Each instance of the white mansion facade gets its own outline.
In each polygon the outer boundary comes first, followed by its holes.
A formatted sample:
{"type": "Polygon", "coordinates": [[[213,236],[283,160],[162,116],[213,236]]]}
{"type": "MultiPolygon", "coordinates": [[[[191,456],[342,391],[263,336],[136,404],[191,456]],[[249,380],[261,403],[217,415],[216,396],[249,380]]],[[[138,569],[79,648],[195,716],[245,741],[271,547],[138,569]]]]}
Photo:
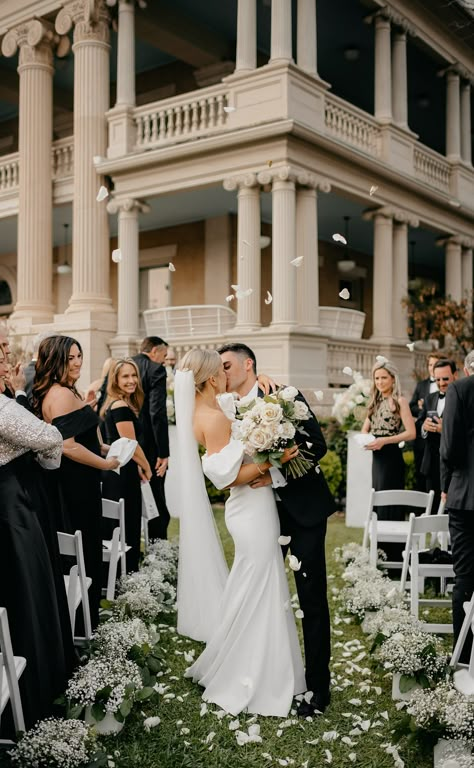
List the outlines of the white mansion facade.
{"type": "Polygon", "coordinates": [[[8,315],[12,331],[24,345],[39,332],[52,329],[77,337],[85,348],[84,384],[97,375],[105,357],[132,354],[146,329],[158,331],[179,350],[197,344],[214,346],[226,340],[244,340],[255,349],[262,370],[307,389],[349,382],[340,372],[345,365],[368,372],[376,354],[384,354],[400,364],[407,384],[414,359],[407,348],[407,320],[401,301],[417,278],[434,281],[440,291],[458,299],[473,287],[474,173],[472,165],[471,90],[474,75],[473,16],[461,1],[450,4],[437,0],[159,0],[1,0],[0,11],[0,314],[8,315]],[[346,234],[347,247],[331,239],[334,233],[346,234]],[[110,190],[107,199],[96,200],[101,185],[110,190]],[[225,301],[237,284],[242,298],[225,301]],[[351,294],[348,302],[338,297],[344,286],[351,294]],[[120,248],[118,264],[110,256],[120,248]]]}

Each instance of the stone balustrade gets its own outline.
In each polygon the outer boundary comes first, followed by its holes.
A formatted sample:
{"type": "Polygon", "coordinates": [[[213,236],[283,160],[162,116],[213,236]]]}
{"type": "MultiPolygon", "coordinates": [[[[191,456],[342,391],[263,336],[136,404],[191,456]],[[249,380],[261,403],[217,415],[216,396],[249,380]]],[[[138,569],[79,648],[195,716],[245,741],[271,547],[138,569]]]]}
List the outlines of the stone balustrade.
{"type": "Polygon", "coordinates": [[[417,179],[443,192],[449,193],[450,189],[450,163],[443,156],[431,149],[421,145],[417,142],[414,151],[414,172],[417,179]]]}
{"type": "Polygon", "coordinates": [[[74,144],[73,136],[58,140],[53,143],[52,157],[53,167],[53,180],[72,176],[74,168],[73,166],[74,144]]]}
{"type": "Polygon", "coordinates": [[[1,193],[13,190],[17,191],[19,180],[19,157],[17,152],[3,156],[0,160],[0,191],[1,193]]]}
{"type": "Polygon", "coordinates": [[[380,156],[381,146],[381,137],[379,125],[375,119],[355,106],[332,94],[325,94],[325,130],[328,135],[338,140],[351,145],[363,152],[375,157],[380,156]]]}

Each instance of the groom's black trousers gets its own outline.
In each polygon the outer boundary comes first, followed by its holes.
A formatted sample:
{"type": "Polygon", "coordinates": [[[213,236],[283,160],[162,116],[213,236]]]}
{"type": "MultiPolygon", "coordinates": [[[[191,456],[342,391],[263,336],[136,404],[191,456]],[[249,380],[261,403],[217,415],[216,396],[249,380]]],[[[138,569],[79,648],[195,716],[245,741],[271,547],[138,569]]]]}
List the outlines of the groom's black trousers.
{"type": "Polygon", "coordinates": [[[305,669],[307,689],[320,697],[324,703],[328,698],[330,681],[329,663],[330,659],[330,619],[327,595],[327,585],[325,551],[325,539],[327,527],[327,519],[304,528],[290,516],[282,503],[277,501],[282,535],[291,536],[290,546],[282,547],[284,558],[288,550],[301,562],[300,570],[294,572],[300,607],[305,615],[302,620],[305,656],[305,669]]]}

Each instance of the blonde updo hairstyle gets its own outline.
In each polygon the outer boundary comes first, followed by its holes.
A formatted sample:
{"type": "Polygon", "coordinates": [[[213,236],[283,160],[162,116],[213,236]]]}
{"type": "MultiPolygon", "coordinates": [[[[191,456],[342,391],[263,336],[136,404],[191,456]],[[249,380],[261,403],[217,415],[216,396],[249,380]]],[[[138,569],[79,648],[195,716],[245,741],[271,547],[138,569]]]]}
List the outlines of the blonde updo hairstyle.
{"type": "Polygon", "coordinates": [[[380,403],[383,399],[383,396],[376,387],[375,384],[374,378],[376,371],[384,369],[389,373],[393,380],[392,392],[391,394],[394,405],[394,413],[400,414],[400,408],[399,399],[401,395],[401,388],[398,370],[392,362],[386,360],[383,362],[378,362],[373,366],[371,377],[372,381],[370,397],[367,408],[367,415],[370,418],[380,403]]]}
{"type": "Polygon", "coordinates": [[[222,360],[220,355],[217,351],[197,348],[193,348],[187,352],[180,361],[178,366],[178,370],[187,371],[192,371],[194,376],[196,392],[202,392],[208,379],[212,376],[217,376],[222,364],[222,360]]]}

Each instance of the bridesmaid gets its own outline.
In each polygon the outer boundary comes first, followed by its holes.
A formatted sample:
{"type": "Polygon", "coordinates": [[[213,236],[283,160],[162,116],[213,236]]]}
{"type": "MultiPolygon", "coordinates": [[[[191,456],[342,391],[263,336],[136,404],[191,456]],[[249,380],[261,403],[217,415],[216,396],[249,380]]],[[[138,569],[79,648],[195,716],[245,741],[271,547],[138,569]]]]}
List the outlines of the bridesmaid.
{"type": "Polygon", "coordinates": [[[58,473],[59,490],[65,523],[68,531],[81,530],[82,534],[86,573],[92,580],[89,595],[92,628],[96,627],[99,620],[99,607],[101,596],[102,566],[102,542],[101,527],[102,509],[100,483],[100,470],[109,470],[118,467],[118,460],[101,458],[100,444],[97,433],[98,417],[90,406],[85,404],[76,387],[81,371],[83,359],[81,346],[75,339],[65,336],[53,336],[42,340],[38,353],[35,379],[32,392],[33,407],[36,413],[59,430],[64,440],[63,456],[58,473]]]}
{"type": "MultiPolygon", "coordinates": [[[[100,414],[104,420],[106,441],[110,444],[121,437],[126,437],[140,442],[141,430],[138,418],[140,410],[143,404],[144,396],[140,383],[138,367],[132,359],[121,359],[112,364],[109,372],[106,398],[100,414]]],[[[126,542],[131,548],[127,554],[127,571],[138,571],[140,551],[142,501],[140,488],[141,482],[149,481],[152,475],[150,466],[139,444],[132,458],[126,465],[121,467],[120,474],[113,472],[103,473],[102,497],[117,500],[124,497],[125,505],[126,542]]]]}
{"type": "MultiPolygon", "coordinates": [[[[20,681],[21,694],[26,726],[30,729],[37,720],[53,714],[53,701],[63,692],[70,666],[67,658],[61,623],[54,571],[40,522],[47,514],[38,485],[38,475],[35,470],[35,457],[51,467],[58,467],[61,459],[62,439],[58,429],[41,421],[14,400],[5,395],[5,378],[9,372],[4,349],[0,346],[0,605],[7,609],[14,655],[26,657],[27,664],[20,681]]],[[[2,736],[10,735],[6,719],[2,724],[2,736]]],[[[59,582],[63,595],[65,601],[64,582],[59,582]]],[[[69,626],[69,647],[73,645],[69,626]]]]}

